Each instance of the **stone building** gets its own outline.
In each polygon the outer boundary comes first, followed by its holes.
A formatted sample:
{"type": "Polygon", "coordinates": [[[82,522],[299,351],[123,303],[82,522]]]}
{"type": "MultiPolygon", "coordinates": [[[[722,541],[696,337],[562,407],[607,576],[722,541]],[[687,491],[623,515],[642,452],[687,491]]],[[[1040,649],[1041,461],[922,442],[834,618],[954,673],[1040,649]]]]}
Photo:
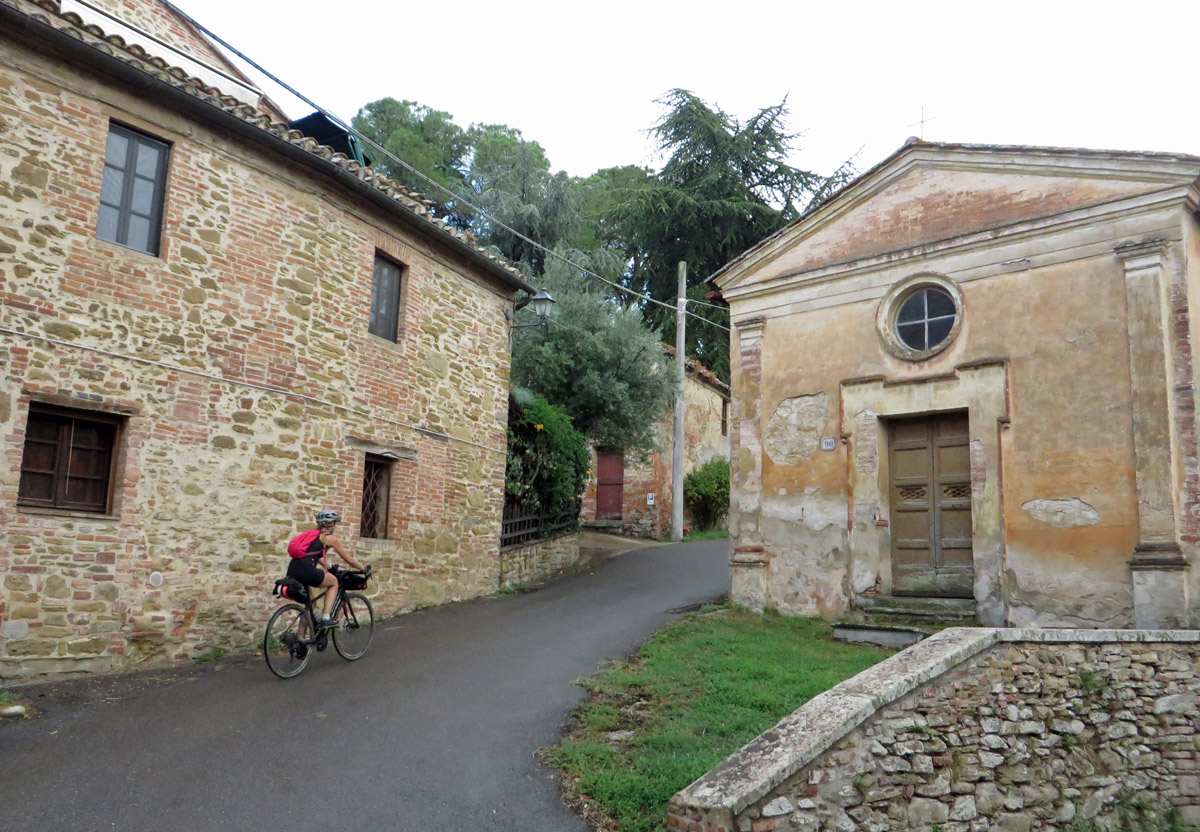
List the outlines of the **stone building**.
{"type": "MultiPolygon", "coordinates": [[[[590,473],[581,508],[581,519],[590,527],[654,539],[671,533],[674,412],[673,405],[658,425],[658,450],[642,460],[633,454],[603,453],[593,447],[591,451],[590,473]]],[[[729,388],[714,373],[689,358],[685,383],[685,432],[684,471],[689,472],[716,457],[729,458],[728,422],[730,401],[729,388]]],[[[674,348],[664,344],[665,351],[674,357],[674,348]]],[[[685,505],[685,524],[691,521],[685,505]]]]}
{"type": "Polygon", "coordinates": [[[496,590],[505,462],[510,317],[515,292],[534,290],[519,274],[478,248],[471,237],[438,221],[423,198],[286,126],[277,110],[198,33],[156,0],[0,0],[0,443],[8,464],[0,480],[0,677],[103,670],[253,644],[273,604],[268,590],[287,565],[284,543],[324,506],[340,509],[351,549],[376,568],[372,591],[381,614],[485,594],[496,590]]]}
{"type": "Polygon", "coordinates": [[[1197,462],[1193,307],[1200,295],[1199,157],[1174,154],[940,144],[913,140],[840,192],[726,266],[714,279],[733,311],[733,599],[747,605],[834,618],[872,611],[951,614],[997,626],[1158,627],[1200,626],[1199,577],[1193,565],[1200,539],[1200,469],[1197,462]]]}

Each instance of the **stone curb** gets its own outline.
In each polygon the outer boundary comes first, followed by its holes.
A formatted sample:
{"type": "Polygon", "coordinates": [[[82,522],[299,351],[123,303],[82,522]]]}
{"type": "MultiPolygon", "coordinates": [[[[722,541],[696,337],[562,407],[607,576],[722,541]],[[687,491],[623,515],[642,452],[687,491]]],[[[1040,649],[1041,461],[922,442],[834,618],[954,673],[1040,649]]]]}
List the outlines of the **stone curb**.
{"type": "Polygon", "coordinates": [[[820,694],[750,742],[676,795],[672,802],[690,809],[727,812],[732,818],[777,787],[884,707],[998,643],[1026,642],[1037,643],[1191,643],[1200,642],[1200,630],[1100,630],[955,627],[943,630],[820,694]]]}

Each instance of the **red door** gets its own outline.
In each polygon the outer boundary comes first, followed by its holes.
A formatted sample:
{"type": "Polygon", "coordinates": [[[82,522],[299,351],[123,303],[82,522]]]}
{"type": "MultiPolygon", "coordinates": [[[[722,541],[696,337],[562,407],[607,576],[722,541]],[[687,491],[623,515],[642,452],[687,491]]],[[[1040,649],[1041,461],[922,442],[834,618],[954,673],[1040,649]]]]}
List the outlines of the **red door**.
{"type": "Polygon", "coordinates": [[[612,454],[599,454],[597,465],[597,519],[622,519],[623,483],[624,475],[623,456],[612,454]]]}

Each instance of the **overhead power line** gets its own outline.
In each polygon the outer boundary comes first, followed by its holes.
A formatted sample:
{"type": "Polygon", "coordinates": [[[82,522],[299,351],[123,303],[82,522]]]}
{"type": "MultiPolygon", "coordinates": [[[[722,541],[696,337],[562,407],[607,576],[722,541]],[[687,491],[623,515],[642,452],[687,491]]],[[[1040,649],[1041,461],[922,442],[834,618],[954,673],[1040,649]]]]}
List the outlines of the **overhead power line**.
{"type": "MultiPolygon", "coordinates": [[[[596,273],[558,253],[494,217],[459,194],[431,178],[372,139],[352,127],[335,114],[322,107],[279,78],[168,0],[163,0],[169,7],[200,31],[295,97],[326,117],[340,127],[368,144],[377,151],[450,197],[489,222],[501,228],[537,249],[588,276],[601,281],[619,291],[675,312],[675,306],[623,286],[596,273]]],[[[685,310],[685,314],[728,332],[729,328],[693,312],[685,310]]],[[[729,311],[723,307],[694,300],[689,302],[729,311]]]]}

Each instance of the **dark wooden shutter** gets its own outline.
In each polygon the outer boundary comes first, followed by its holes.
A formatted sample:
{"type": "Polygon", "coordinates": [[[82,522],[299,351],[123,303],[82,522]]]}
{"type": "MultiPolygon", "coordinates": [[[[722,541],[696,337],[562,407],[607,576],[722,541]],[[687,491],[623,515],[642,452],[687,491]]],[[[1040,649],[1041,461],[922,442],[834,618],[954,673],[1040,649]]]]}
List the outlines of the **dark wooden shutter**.
{"type": "Polygon", "coordinates": [[[120,418],[100,414],[93,414],[33,404],[29,414],[19,488],[19,502],[24,505],[102,513],[108,510],[113,472],[114,451],[120,418]]]}

